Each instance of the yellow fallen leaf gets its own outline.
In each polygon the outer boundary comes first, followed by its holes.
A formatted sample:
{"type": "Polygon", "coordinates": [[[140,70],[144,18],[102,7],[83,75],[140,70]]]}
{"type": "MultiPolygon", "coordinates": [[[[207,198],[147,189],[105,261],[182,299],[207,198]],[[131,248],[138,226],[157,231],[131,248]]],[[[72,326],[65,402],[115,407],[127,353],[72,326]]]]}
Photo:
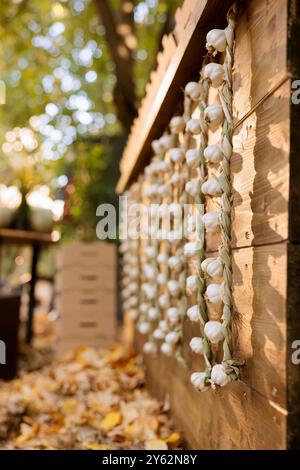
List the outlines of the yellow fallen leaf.
{"type": "Polygon", "coordinates": [[[118,412],[110,412],[110,413],[106,415],[104,419],[101,421],[100,425],[100,429],[105,432],[108,432],[119,424],[121,423],[122,417],[120,413],[118,412]]]}
{"type": "Polygon", "coordinates": [[[124,431],[127,436],[131,438],[136,438],[142,434],[143,432],[143,428],[141,424],[137,422],[134,422],[134,423],[127,425],[124,431]]]}
{"type": "Polygon", "coordinates": [[[165,439],[165,441],[168,445],[169,448],[176,447],[179,443],[181,441],[181,437],[180,433],[176,432],[175,432],[171,434],[165,439]]]}
{"type": "Polygon", "coordinates": [[[90,450],[109,450],[109,447],[107,445],[94,443],[92,442],[85,441],[81,443],[83,446],[90,450]]]}
{"type": "Polygon", "coordinates": [[[62,412],[66,413],[74,411],[74,410],[77,406],[77,401],[74,399],[67,399],[69,400],[65,400],[61,408],[62,412]]]}
{"type": "Polygon", "coordinates": [[[168,448],[167,444],[163,440],[157,439],[152,439],[145,442],[145,450],[168,450],[168,448]]]}

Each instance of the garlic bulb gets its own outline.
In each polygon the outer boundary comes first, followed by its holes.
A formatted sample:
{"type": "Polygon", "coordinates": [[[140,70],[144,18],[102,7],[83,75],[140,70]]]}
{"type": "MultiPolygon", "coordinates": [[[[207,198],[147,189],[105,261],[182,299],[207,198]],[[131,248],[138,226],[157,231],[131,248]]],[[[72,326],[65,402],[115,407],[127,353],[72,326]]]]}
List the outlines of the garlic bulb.
{"type": "Polygon", "coordinates": [[[148,280],[154,280],[156,277],[156,270],[153,266],[149,265],[145,265],[144,268],[144,272],[147,279],[148,280]]]}
{"type": "Polygon", "coordinates": [[[168,265],[170,269],[177,273],[181,271],[183,266],[183,261],[182,257],[178,256],[172,256],[168,261],[168,265]]]}
{"type": "Polygon", "coordinates": [[[150,320],[155,320],[159,318],[159,310],[157,309],[158,308],[152,307],[149,309],[148,316],[150,320]]]}
{"type": "Polygon", "coordinates": [[[199,150],[197,149],[190,149],[186,151],[185,157],[187,165],[191,168],[195,168],[199,166],[201,158],[200,160],[200,157],[199,150]]]}
{"type": "Polygon", "coordinates": [[[163,155],[164,151],[164,148],[160,140],[153,140],[151,144],[153,152],[157,155],[163,155]]]}
{"type": "Polygon", "coordinates": [[[157,340],[161,340],[165,338],[165,334],[161,329],[157,328],[153,333],[153,337],[157,340]]]}
{"type": "Polygon", "coordinates": [[[203,354],[204,351],[203,340],[201,337],[193,337],[190,342],[190,347],[194,353],[199,354],[203,354]]]}
{"type": "Polygon", "coordinates": [[[210,284],[207,286],[206,293],[207,297],[210,302],[214,304],[220,303],[222,301],[224,289],[223,285],[215,284],[210,284]]]}
{"type": "Polygon", "coordinates": [[[224,339],[223,333],[222,330],[222,325],[220,322],[216,321],[209,321],[205,324],[204,328],[204,332],[208,340],[212,343],[217,343],[223,339],[224,339]]]}
{"type": "Polygon", "coordinates": [[[170,183],[174,185],[180,184],[179,183],[184,181],[184,175],[180,174],[175,172],[176,173],[173,173],[170,179],[170,183]]]}
{"type": "Polygon", "coordinates": [[[129,306],[132,307],[137,307],[138,305],[138,298],[136,296],[132,296],[129,300],[129,306]]]}
{"type": "Polygon", "coordinates": [[[227,385],[230,381],[231,380],[230,376],[226,373],[224,366],[221,364],[217,364],[213,366],[211,373],[211,379],[212,383],[218,385],[222,387],[227,385]]]}
{"type": "Polygon", "coordinates": [[[168,289],[171,295],[171,296],[176,297],[180,292],[180,286],[178,282],[174,280],[170,280],[167,284],[168,289]]]}
{"type": "Polygon", "coordinates": [[[211,257],[204,259],[201,263],[201,268],[204,273],[207,273],[207,269],[208,265],[214,261],[216,259],[212,257],[211,257]]]}
{"type": "Polygon", "coordinates": [[[138,268],[130,267],[130,271],[129,272],[131,279],[137,279],[139,276],[139,272],[138,268]]]}
{"type": "Polygon", "coordinates": [[[138,325],[138,329],[139,333],[143,335],[148,333],[150,329],[150,324],[146,322],[142,322],[138,325]]]}
{"type": "Polygon", "coordinates": [[[157,281],[159,285],[165,285],[167,282],[167,277],[165,273],[159,273],[157,277],[157,281]]]}
{"type": "Polygon", "coordinates": [[[128,300],[127,300],[123,302],[123,310],[126,310],[130,308],[131,306],[128,300]]]}
{"type": "Polygon", "coordinates": [[[189,292],[192,293],[197,292],[199,285],[199,279],[197,275],[190,275],[186,280],[186,286],[189,292]]]}
{"type": "Polygon", "coordinates": [[[185,121],[183,117],[179,116],[175,116],[171,119],[170,124],[170,129],[172,134],[178,134],[184,130],[185,126],[185,121]]]}
{"type": "Polygon", "coordinates": [[[161,161],[160,163],[159,161],[159,170],[162,172],[167,172],[171,170],[171,166],[169,162],[165,161],[161,161]]]}
{"type": "Polygon", "coordinates": [[[190,181],[188,181],[185,185],[185,189],[188,194],[193,197],[195,197],[199,194],[202,182],[202,181],[198,179],[194,179],[190,181]]]}
{"type": "Polygon", "coordinates": [[[175,218],[177,216],[179,216],[179,218],[182,214],[182,208],[180,204],[178,203],[171,203],[169,206],[169,214],[173,214],[175,218]]]}
{"type": "Polygon", "coordinates": [[[197,101],[200,97],[201,93],[201,91],[199,83],[195,82],[188,82],[185,87],[185,92],[193,101],[197,101]]]}
{"type": "Polygon", "coordinates": [[[174,331],[169,333],[168,333],[165,338],[165,342],[169,344],[174,345],[179,341],[179,333],[174,331]]]}
{"type": "Polygon", "coordinates": [[[201,133],[201,127],[199,119],[192,118],[188,120],[188,121],[186,124],[186,131],[192,134],[197,135],[201,133]]]}
{"type": "Polygon", "coordinates": [[[136,309],[130,309],[128,313],[129,317],[132,319],[137,319],[139,315],[139,311],[136,309]]]}
{"type": "Polygon", "coordinates": [[[143,346],[143,352],[147,354],[155,354],[157,352],[157,348],[155,344],[152,342],[145,342],[143,346]]]}
{"type": "Polygon", "coordinates": [[[209,264],[206,271],[209,276],[213,278],[219,278],[222,276],[223,272],[223,266],[221,260],[218,258],[209,263],[209,264]]]}
{"type": "Polygon", "coordinates": [[[207,194],[211,196],[220,196],[222,193],[222,189],[219,183],[216,178],[210,178],[202,184],[201,189],[203,194],[207,194]]]}
{"type": "Polygon", "coordinates": [[[122,299],[124,300],[129,298],[130,296],[130,292],[128,288],[124,289],[123,288],[121,295],[122,299]]]}
{"type": "Polygon", "coordinates": [[[156,296],[156,287],[151,285],[148,285],[144,286],[144,291],[146,296],[148,300],[154,300],[154,299],[156,296]]]}
{"type": "Polygon", "coordinates": [[[203,372],[196,372],[191,375],[191,382],[194,387],[198,390],[200,391],[204,391],[207,387],[205,381],[206,383],[206,374],[203,372]]]}
{"type": "Polygon", "coordinates": [[[146,255],[147,255],[147,257],[151,258],[151,259],[156,257],[156,248],[152,246],[146,246],[144,250],[146,255]]]}
{"type": "Polygon", "coordinates": [[[164,149],[166,150],[171,149],[174,143],[174,136],[169,134],[165,134],[160,138],[160,142],[164,149]]]}
{"type": "Polygon", "coordinates": [[[167,332],[169,331],[168,322],[165,320],[161,320],[159,323],[159,327],[162,331],[166,333],[167,332]]]}
{"type": "Polygon", "coordinates": [[[149,304],[145,303],[141,303],[139,309],[142,314],[148,313],[147,312],[149,308],[149,304]]]}
{"type": "Polygon", "coordinates": [[[219,52],[224,52],[227,44],[225,31],[222,29],[213,29],[207,33],[206,40],[206,47],[208,50],[212,49],[219,52]]]}
{"type": "Polygon", "coordinates": [[[203,215],[202,219],[204,223],[206,231],[209,232],[214,232],[218,230],[219,226],[220,212],[218,211],[210,211],[212,212],[207,212],[207,213],[203,215]]]}
{"type": "Polygon", "coordinates": [[[224,115],[223,110],[221,105],[217,104],[213,104],[206,107],[204,113],[204,118],[207,123],[213,130],[217,128],[220,124],[221,125],[224,119],[224,115]]]}
{"type": "Polygon", "coordinates": [[[224,70],[222,65],[220,64],[214,63],[210,63],[205,66],[204,71],[204,78],[208,79],[208,80],[211,85],[211,86],[216,88],[221,86],[224,80],[224,70]]]}
{"type": "Polygon", "coordinates": [[[199,306],[197,305],[195,305],[191,307],[187,310],[187,315],[190,320],[190,321],[199,323],[201,319],[200,316],[199,306]]]}
{"type": "Polygon", "coordinates": [[[179,319],[180,315],[178,308],[174,307],[169,307],[167,311],[167,315],[168,319],[171,324],[175,324],[179,319]]]}
{"type": "Polygon", "coordinates": [[[170,303],[170,300],[168,295],[167,294],[163,294],[159,296],[158,301],[160,307],[163,308],[168,308],[170,303]]]}
{"type": "Polygon", "coordinates": [[[166,343],[162,343],[161,348],[160,348],[162,353],[167,356],[171,356],[172,354],[172,346],[170,344],[166,343]]]}
{"type": "Polygon", "coordinates": [[[175,163],[179,163],[183,161],[185,157],[185,155],[182,149],[180,148],[172,148],[170,151],[170,159],[175,163]]]}
{"type": "MultiPolygon", "coordinates": [[[[171,195],[171,190],[172,192],[170,185],[166,184],[163,184],[157,188],[157,193],[162,197],[167,197],[171,195]]],[[[151,210],[153,209],[152,207],[151,210]]]]}
{"type": "Polygon", "coordinates": [[[159,253],[159,255],[157,257],[157,261],[158,263],[163,265],[167,265],[168,261],[168,255],[167,257],[166,253],[161,252],[163,253],[159,253]]]}
{"type": "Polygon", "coordinates": [[[199,241],[195,241],[197,242],[190,242],[185,244],[184,249],[184,253],[186,257],[192,257],[198,254],[202,249],[202,243],[199,241]]]}

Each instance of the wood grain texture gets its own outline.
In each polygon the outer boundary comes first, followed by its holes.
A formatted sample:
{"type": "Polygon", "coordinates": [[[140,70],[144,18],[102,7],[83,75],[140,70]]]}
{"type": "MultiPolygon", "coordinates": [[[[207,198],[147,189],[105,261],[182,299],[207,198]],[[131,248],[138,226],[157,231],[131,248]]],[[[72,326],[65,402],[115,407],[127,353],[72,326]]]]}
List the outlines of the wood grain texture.
{"type": "Polygon", "coordinates": [[[234,116],[236,121],[240,120],[268,94],[274,90],[287,76],[287,0],[246,0],[239,16],[236,31],[236,46],[234,58],[233,83],[234,98],[233,103],[234,116]]]}

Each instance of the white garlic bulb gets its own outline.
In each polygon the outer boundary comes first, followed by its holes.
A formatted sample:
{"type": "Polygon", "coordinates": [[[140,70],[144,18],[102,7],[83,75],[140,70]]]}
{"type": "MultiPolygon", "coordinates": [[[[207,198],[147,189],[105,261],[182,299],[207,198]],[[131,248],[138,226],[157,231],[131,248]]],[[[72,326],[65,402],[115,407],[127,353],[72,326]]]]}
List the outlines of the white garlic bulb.
{"type": "Polygon", "coordinates": [[[125,301],[123,301],[123,310],[126,310],[130,308],[131,306],[129,301],[127,300],[125,301]]]}
{"type": "MultiPolygon", "coordinates": [[[[157,188],[157,193],[162,197],[167,197],[171,195],[171,189],[170,185],[166,184],[163,184],[157,188]]],[[[151,211],[153,208],[152,206],[151,211]]]]}
{"type": "Polygon", "coordinates": [[[168,322],[165,320],[160,320],[159,324],[159,328],[164,332],[168,332],[169,330],[168,322]]]}
{"type": "Polygon", "coordinates": [[[201,319],[200,316],[199,306],[197,305],[195,305],[191,307],[187,310],[187,315],[190,320],[190,321],[194,322],[199,323],[201,319]]]}
{"type": "Polygon", "coordinates": [[[140,304],[140,305],[139,309],[142,314],[148,313],[147,312],[149,308],[149,304],[148,304],[144,302],[145,303],[140,304]]]}
{"type": "Polygon", "coordinates": [[[211,257],[207,258],[205,258],[201,263],[201,268],[204,273],[208,272],[207,271],[207,268],[209,264],[215,260],[215,258],[211,257]]]}
{"type": "Polygon", "coordinates": [[[209,232],[214,232],[218,230],[219,228],[220,212],[218,211],[210,211],[212,212],[207,212],[207,213],[203,215],[202,219],[205,226],[206,231],[209,232]]]}
{"type": "Polygon", "coordinates": [[[132,296],[129,300],[129,306],[132,307],[137,307],[138,305],[138,298],[136,296],[132,296]]]}
{"type": "MultiPolygon", "coordinates": [[[[201,127],[199,119],[194,118],[190,118],[186,124],[186,131],[190,133],[195,135],[199,135],[201,132],[201,127]]],[[[212,115],[215,116],[215,115],[216,114],[212,115]]]]}
{"type": "Polygon", "coordinates": [[[161,348],[160,348],[162,353],[167,356],[171,356],[173,350],[171,345],[167,343],[162,343],[161,348]]]}
{"type": "Polygon", "coordinates": [[[204,391],[207,387],[205,381],[206,383],[206,374],[203,372],[196,372],[191,375],[191,382],[194,387],[199,391],[204,391]]]}
{"type": "Polygon", "coordinates": [[[148,333],[150,329],[150,324],[146,322],[142,322],[138,325],[138,329],[139,333],[143,335],[148,333]]]}
{"type": "Polygon", "coordinates": [[[213,104],[206,107],[204,113],[204,118],[207,123],[212,129],[216,129],[217,127],[221,125],[224,119],[224,115],[223,110],[221,105],[217,104],[213,104]]]}
{"type": "Polygon", "coordinates": [[[158,329],[155,329],[153,333],[153,337],[157,340],[163,340],[165,338],[165,334],[161,329],[157,328],[158,329]]]}
{"type": "Polygon", "coordinates": [[[175,116],[171,119],[170,124],[170,129],[172,134],[178,134],[184,130],[185,126],[185,121],[183,117],[179,116],[175,116]]]}
{"type": "Polygon", "coordinates": [[[165,338],[165,342],[169,344],[174,345],[179,341],[179,333],[174,331],[169,333],[168,333],[165,338]]]}
{"type": "Polygon", "coordinates": [[[177,273],[181,271],[183,266],[183,260],[181,256],[172,256],[168,261],[168,265],[170,269],[177,273]]]}
{"type": "Polygon", "coordinates": [[[170,300],[168,295],[167,294],[163,294],[159,296],[158,301],[160,307],[163,308],[168,308],[170,303],[170,300]]]}
{"type": "Polygon", "coordinates": [[[188,181],[185,185],[185,190],[190,196],[195,197],[199,194],[201,187],[202,181],[199,179],[194,179],[190,181],[188,181]]]}
{"type": "Polygon", "coordinates": [[[174,143],[174,136],[169,134],[165,134],[160,138],[160,142],[164,149],[166,150],[171,149],[174,143]]]}
{"type": "Polygon", "coordinates": [[[161,161],[160,163],[159,161],[159,170],[162,172],[167,172],[171,170],[171,166],[170,162],[165,161],[161,161]]]}
{"type": "Polygon", "coordinates": [[[211,379],[212,383],[218,385],[222,387],[227,385],[230,381],[231,380],[230,376],[226,373],[224,366],[221,364],[217,364],[213,366],[211,373],[211,379]]]}
{"type": "Polygon", "coordinates": [[[154,300],[154,299],[156,296],[156,287],[151,285],[146,285],[144,289],[145,294],[148,300],[154,300]]]}
{"type": "Polygon", "coordinates": [[[148,316],[150,320],[155,320],[159,318],[159,310],[157,309],[158,308],[152,307],[149,309],[148,316]]]}
{"type": "Polygon", "coordinates": [[[222,276],[223,272],[223,266],[221,261],[218,257],[217,259],[213,260],[207,267],[206,271],[209,276],[213,278],[219,278],[222,276]]]}
{"type": "Polygon", "coordinates": [[[208,340],[212,343],[217,343],[223,339],[224,339],[223,333],[222,330],[222,325],[220,322],[216,321],[209,321],[205,324],[204,328],[204,332],[208,340]]]}
{"type": "Polygon", "coordinates": [[[185,157],[187,165],[191,168],[195,168],[199,166],[200,162],[200,157],[199,150],[197,149],[190,149],[186,151],[185,157]]]}
{"type": "Polygon", "coordinates": [[[222,161],[224,157],[221,146],[218,144],[208,145],[204,150],[204,156],[207,161],[214,164],[218,163],[222,161]]]}
{"type": "Polygon", "coordinates": [[[193,337],[190,342],[190,347],[194,353],[199,354],[203,354],[204,351],[203,340],[201,337],[193,337]]]}
{"type": "Polygon", "coordinates": [[[220,52],[224,52],[226,48],[227,43],[225,31],[222,29],[212,29],[207,33],[206,40],[206,47],[209,51],[209,49],[213,49],[216,51],[220,52]]]}
{"type": "Polygon", "coordinates": [[[145,275],[148,280],[154,280],[156,277],[156,270],[154,266],[150,265],[145,265],[144,267],[144,271],[145,275]]]}
{"type": "Polygon", "coordinates": [[[137,279],[139,276],[139,270],[138,268],[130,267],[130,272],[129,270],[130,278],[133,279],[137,279]]]}
{"type": "Polygon", "coordinates": [[[153,152],[157,155],[163,155],[164,151],[164,148],[160,140],[153,140],[151,144],[153,152]]]}
{"type": "Polygon", "coordinates": [[[208,79],[208,80],[211,85],[211,86],[216,88],[221,86],[224,80],[224,70],[222,65],[217,63],[210,63],[205,66],[204,71],[204,78],[208,79]]]}
{"type": "Polygon", "coordinates": [[[147,257],[151,258],[151,259],[156,257],[156,248],[153,246],[146,246],[144,250],[146,255],[147,255],[147,257]]]}
{"type": "Polygon", "coordinates": [[[184,181],[184,175],[180,174],[176,172],[174,173],[173,173],[170,179],[170,183],[174,185],[180,184],[179,183],[184,181]]]}
{"type": "Polygon", "coordinates": [[[222,284],[210,284],[207,286],[206,293],[207,297],[210,302],[214,304],[220,303],[222,301],[224,290],[224,288],[222,284]]]}
{"type": "Polygon", "coordinates": [[[135,320],[136,319],[137,319],[139,315],[139,311],[136,309],[130,309],[128,313],[128,314],[130,318],[135,320]]]}
{"type": "Polygon", "coordinates": [[[169,280],[167,284],[168,289],[171,295],[171,296],[176,297],[180,292],[180,286],[178,282],[174,280],[169,280]]]}
{"type": "Polygon", "coordinates": [[[157,348],[155,344],[154,343],[149,341],[149,342],[144,343],[143,348],[143,352],[147,354],[155,354],[157,352],[157,348]]]}
{"type": "Polygon", "coordinates": [[[186,286],[188,290],[188,291],[192,293],[197,292],[199,285],[199,279],[197,275],[191,275],[187,277],[186,282],[186,286]]]}
{"type": "Polygon", "coordinates": [[[167,311],[167,316],[170,323],[173,324],[177,323],[178,319],[179,321],[180,314],[179,309],[175,307],[169,307],[167,311]]]}
{"type": "Polygon", "coordinates": [[[195,241],[197,242],[190,242],[185,244],[184,248],[184,252],[185,256],[189,258],[194,256],[198,254],[202,249],[202,243],[199,241],[195,241]]]}
{"type": "Polygon", "coordinates": [[[121,295],[122,299],[124,300],[129,298],[130,296],[130,292],[128,288],[124,289],[123,288],[121,295]]]}
{"type": "Polygon", "coordinates": [[[211,196],[220,196],[222,193],[222,189],[217,179],[215,178],[210,178],[202,184],[201,189],[203,194],[207,194],[211,196]]]}
{"type": "Polygon", "coordinates": [[[195,82],[188,82],[185,87],[185,92],[193,101],[197,101],[200,97],[201,93],[201,91],[199,83],[195,82]]]}
{"type": "Polygon", "coordinates": [[[157,277],[157,281],[159,285],[165,285],[167,282],[167,277],[165,273],[159,273],[157,277]]]}
{"type": "Polygon", "coordinates": [[[170,159],[175,163],[179,163],[183,161],[184,161],[185,155],[182,149],[180,148],[174,148],[170,149],[170,159]]]}
{"type": "Polygon", "coordinates": [[[167,265],[168,261],[168,257],[166,253],[161,252],[157,257],[157,261],[158,263],[163,265],[167,265]]]}

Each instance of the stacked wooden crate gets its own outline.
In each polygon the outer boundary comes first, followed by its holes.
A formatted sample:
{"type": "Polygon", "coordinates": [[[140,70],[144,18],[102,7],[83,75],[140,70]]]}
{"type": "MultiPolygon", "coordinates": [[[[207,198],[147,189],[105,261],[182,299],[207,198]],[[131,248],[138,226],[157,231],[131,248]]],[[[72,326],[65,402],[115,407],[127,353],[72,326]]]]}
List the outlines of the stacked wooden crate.
{"type": "Polygon", "coordinates": [[[106,347],[114,343],[116,332],[116,303],[115,299],[116,293],[116,251],[114,245],[103,242],[98,242],[90,244],[76,242],[65,245],[59,249],[56,260],[57,271],[56,276],[56,309],[60,316],[60,331],[59,354],[79,345],[98,347],[106,347]]]}

